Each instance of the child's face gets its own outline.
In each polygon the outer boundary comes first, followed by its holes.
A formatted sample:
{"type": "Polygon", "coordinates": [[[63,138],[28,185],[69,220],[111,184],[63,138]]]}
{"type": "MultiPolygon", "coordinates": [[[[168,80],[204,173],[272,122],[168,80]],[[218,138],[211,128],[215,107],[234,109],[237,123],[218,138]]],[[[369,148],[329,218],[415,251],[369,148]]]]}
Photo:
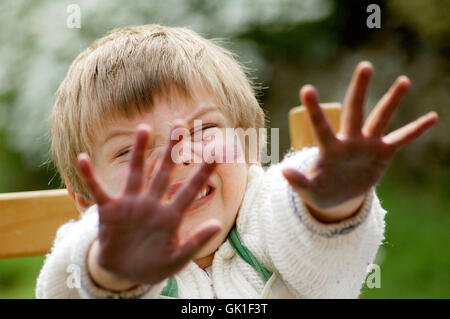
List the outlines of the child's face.
{"type": "MultiPolygon", "coordinates": [[[[135,134],[137,126],[142,123],[149,125],[152,130],[144,177],[148,187],[152,176],[155,172],[155,165],[165,149],[170,137],[170,131],[176,119],[184,120],[187,130],[194,131],[194,120],[202,120],[202,132],[205,138],[215,134],[220,128],[233,127],[227,118],[217,106],[217,102],[202,89],[196,89],[194,97],[191,102],[177,94],[173,95],[170,103],[164,96],[155,96],[153,109],[138,115],[131,120],[123,116],[107,123],[104,129],[99,129],[95,137],[92,157],[95,171],[99,179],[110,193],[119,196],[125,188],[131,154],[131,149],[135,142],[135,134]]],[[[230,163],[216,164],[215,170],[208,179],[207,185],[212,187],[213,191],[202,200],[195,200],[189,211],[185,214],[179,230],[179,240],[183,242],[196,232],[201,224],[209,219],[215,219],[221,222],[222,229],[196,256],[197,260],[211,255],[226,239],[228,233],[233,225],[245,192],[247,181],[247,174],[248,164],[243,160],[230,163]]],[[[171,174],[168,190],[180,183],[187,182],[201,164],[197,162],[193,163],[192,158],[202,156],[196,153],[198,147],[194,147],[190,154],[182,153],[186,160],[185,164],[175,164],[171,174]]],[[[236,153],[244,154],[242,149],[236,153]]],[[[228,150],[231,145],[224,145],[228,150]]],[[[200,144],[206,144],[202,140],[200,144]]]]}

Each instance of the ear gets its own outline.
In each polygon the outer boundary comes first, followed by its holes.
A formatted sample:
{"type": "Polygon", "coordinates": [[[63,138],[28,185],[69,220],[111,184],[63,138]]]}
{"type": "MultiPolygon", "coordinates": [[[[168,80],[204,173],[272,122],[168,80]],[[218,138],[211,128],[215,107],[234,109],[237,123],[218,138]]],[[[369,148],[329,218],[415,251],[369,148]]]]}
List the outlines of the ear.
{"type": "Polygon", "coordinates": [[[82,213],[88,209],[90,205],[86,199],[77,193],[74,192],[68,183],[66,183],[67,188],[69,195],[73,200],[77,209],[80,213],[82,213]]]}

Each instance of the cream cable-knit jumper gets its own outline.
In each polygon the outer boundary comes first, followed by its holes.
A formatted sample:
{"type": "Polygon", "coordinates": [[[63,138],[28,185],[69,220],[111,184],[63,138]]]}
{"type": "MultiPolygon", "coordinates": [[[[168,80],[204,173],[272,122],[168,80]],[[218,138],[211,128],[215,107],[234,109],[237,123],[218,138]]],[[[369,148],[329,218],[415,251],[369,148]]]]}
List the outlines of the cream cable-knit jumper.
{"type": "MultiPolygon", "coordinates": [[[[356,298],[364,281],[368,265],[373,262],[379,246],[384,238],[384,217],[386,212],[381,206],[374,190],[369,191],[360,210],[350,218],[336,223],[327,224],[317,221],[309,212],[302,201],[289,185],[281,173],[281,169],[288,166],[303,170],[318,153],[318,148],[309,148],[290,154],[280,163],[272,166],[266,171],[258,165],[250,165],[247,189],[236,222],[236,227],[244,245],[249,249],[262,265],[274,273],[286,293],[270,293],[277,288],[268,287],[263,291],[265,284],[255,269],[238,256],[226,240],[214,255],[210,276],[192,261],[176,276],[180,298],[250,298],[273,297],[318,298],[356,298]]],[[[85,212],[80,220],[68,222],[59,229],[51,252],[47,256],[37,281],[36,296],[42,298],[158,298],[167,280],[155,285],[142,285],[131,291],[120,293],[111,292],[97,287],[89,277],[85,261],[89,245],[97,235],[98,223],[97,205],[93,205],[85,212]],[[79,287],[67,284],[71,274],[69,264],[78,267],[81,280],[79,287]]]]}

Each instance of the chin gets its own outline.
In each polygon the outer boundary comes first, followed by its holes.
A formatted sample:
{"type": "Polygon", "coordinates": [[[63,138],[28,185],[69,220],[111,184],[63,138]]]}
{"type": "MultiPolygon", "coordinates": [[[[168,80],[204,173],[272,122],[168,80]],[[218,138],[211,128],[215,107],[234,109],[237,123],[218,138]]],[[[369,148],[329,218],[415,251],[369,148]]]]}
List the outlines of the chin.
{"type": "Polygon", "coordinates": [[[217,242],[217,238],[213,237],[213,239],[209,242],[208,242],[206,246],[201,249],[198,253],[195,258],[198,259],[207,257],[216,252],[223,243],[224,241],[217,242]]]}

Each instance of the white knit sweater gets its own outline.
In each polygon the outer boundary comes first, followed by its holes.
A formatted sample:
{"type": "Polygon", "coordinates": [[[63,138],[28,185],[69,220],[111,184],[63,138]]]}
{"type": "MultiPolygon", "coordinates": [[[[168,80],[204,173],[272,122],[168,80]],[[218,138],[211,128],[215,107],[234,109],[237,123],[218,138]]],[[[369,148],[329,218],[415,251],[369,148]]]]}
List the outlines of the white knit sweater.
{"type": "MultiPolygon", "coordinates": [[[[318,153],[318,148],[308,148],[298,152],[289,154],[282,162],[266,170],[256,165],[250,166],[247,189],[236,222],[236,227],[244,245],[248,248],[264,267],[272,271],[285,290],[284,294],[271,293],[272,287],[264,290],[265,284],[255,269],[238,256],[227,241],[222,244],[214,256],[210,275],[192,262],[176,275],[180,298],[254,298],[277,297],[314,298],[354,298],[358,296],[369,264],[373,262],[377,251],[384,238],[384,217],[386,212],[381,206],[374,190],[369,192],[360,210],[350,218],[336,223],[323,224],[312,216],[281,173],[281,169],[288,166],[304,170],[318,153]]],[[[159,298],[167,280],[155,285],[142,285],[131,291],[121,293],[111,292],[98,287],[92,281],[87,273],[86,258],[88,247],[98,233],[98,214],[96,205],[89,208],[78,221],[70,221],[59,229],[51,252],[47,256],[37,281],[36,296],[42,298],[159,298]],[[81,285],[68,285],[69,276],[74,274],[69,265],[75,265],[79,271],[81,285]]]]}

